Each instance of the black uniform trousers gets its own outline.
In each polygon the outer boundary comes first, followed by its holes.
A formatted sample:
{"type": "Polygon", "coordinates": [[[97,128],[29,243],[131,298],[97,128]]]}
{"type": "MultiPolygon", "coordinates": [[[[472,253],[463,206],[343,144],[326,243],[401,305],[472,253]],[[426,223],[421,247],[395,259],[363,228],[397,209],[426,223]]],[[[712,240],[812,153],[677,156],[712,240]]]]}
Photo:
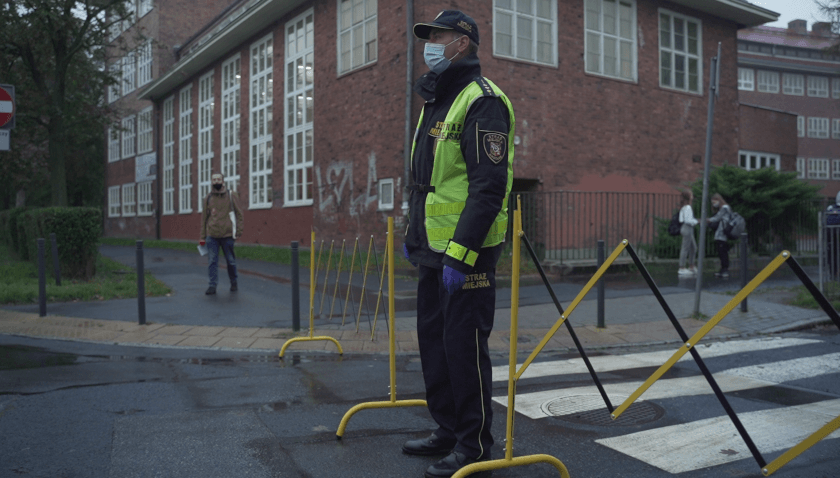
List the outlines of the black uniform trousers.
{"type": "Polygon", "coordinates": [[[465,285],[450,296],[443,286],[442,270],[419,265],[417,333],[426,391],[426,399],[429,411],[439,427],[435,434],[444,439],[458,439],[454,450],[476,459],[489,459],[493,439],[491,434],[492,414],[491,404],[492,388],[491,363],[489,355],[488,339],[493,326],[495,307],[495,260],[490,261],[492,255],[488,250],[485,258],[480,256],[473,271],[466,275],[465,285]]]}

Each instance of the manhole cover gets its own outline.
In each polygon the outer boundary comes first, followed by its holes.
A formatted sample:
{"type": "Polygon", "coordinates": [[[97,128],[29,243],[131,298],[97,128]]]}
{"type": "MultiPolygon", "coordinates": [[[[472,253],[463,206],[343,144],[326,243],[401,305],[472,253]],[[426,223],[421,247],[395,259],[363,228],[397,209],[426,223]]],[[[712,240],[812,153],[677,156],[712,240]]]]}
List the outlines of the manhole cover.
{"type": "MultiPolygon", "coordinates": [[[[664,409],[656,404],[643,401],[634,403],[616,420],[612,419],[601,396],[597,394],[589,395],[576,395],[557,398],[546,402],[541,407],[542,411],[548,415],[571,423],[601,426],[617,425],[622,426],[631,426],[649,423],[657,420],[664,415],[664,409]]],[[[628,396],[609,396],[611,402],[615,408],[626,400],[628,396]]]]}

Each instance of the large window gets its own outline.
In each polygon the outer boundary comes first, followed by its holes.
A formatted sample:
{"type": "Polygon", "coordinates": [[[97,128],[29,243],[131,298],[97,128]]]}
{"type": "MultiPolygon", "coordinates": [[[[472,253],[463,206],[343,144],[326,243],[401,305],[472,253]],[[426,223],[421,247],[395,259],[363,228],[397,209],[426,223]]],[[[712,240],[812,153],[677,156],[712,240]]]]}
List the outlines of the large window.
{"type": "Polygon", "coordinates": [[[240,77],[240,56],[238,55],[223,63],[221,77],[222,85],[221,100],[222,98],[221,125],[222,129],[221,134],[221,171],[225,177],[225,182],[227,189],[238,192],[240,177],[240,77]]]}
{"type": "MultiPolygon", "coordinates": [[[[546,0],[494,0],[493,40],[494,55],[553,66],[557,66],[557,2],[546,0]]],[[[620,35],[612,28],[616,25],[614,21],[607,29],[595,28],[593,34],[602,39],[604,35],[609,35],[609,42],[620,43],[620,35]]],[[[625,25],[631,29],[632,25],[625,25]]]]}
{"type": "Polygon", "coordinates": [[[829,118],[812,117],[808,117],[808,127],[807,136],[810,138],[825,139],[829,139],[829,118]]]}
{"type": "Polygon", "coordinates": [[[192,152],[191,148],[192,136],[192,107],[191,98],[192,86],[191,85],[182,89],[179,94],[179,214],[192,213],[191,195],[192,191],[192,177],[191,173],[192,159],[192,152]]]}
{"type": "Polygon", "coordinates": [[[250,208],[264,208],[271,207],[273,198],[272,193],[272,140],[273,72],[273,38],[269,35],[251,45],[250,54],[251,75],[250,94],[250,155],[249,159],[250,167],[250,208]]]}
{"type": "Polygon", "coordinates": [[[635,29],[636,25],[636,9],[635,0],[585,0],[585,72],[633,81],[637,80],[637,53],[635,29]]]}
{"type": "Polygon", "coordinates": [[[816,76],[808,76],[808,89],[807,94],[811,97],[817,97],[828,98],[829,94],[829,81],[828,77],[816,76]]]}
{"type": "Polygon", "coordinates": [[[825,180],[829,179],[829,159],[811,158],[808,161],[808,179],[820,179],[825,180]]]}
{"type": "Polygon", "coordinates": [[[840,99],[840,78],[832,78],[832,98],[835,99],[840,99]]]}
{"type": "Polygon", "coordinates": [[[214,97],[213,90],[213,70],[200,78],[199,83],[199,102],[198,119],[199,123],[198,138],[198,210],[202,212],[204,199],[211,190],[211,166],[213,155],[213,149],[212,140],[214,123],[213,122],[214,97]]]}
{"type": "Polygon", "coordinates": [[[840,139],[840,119],[832,119],[832,134],[831,132],[832,139],[840,139]]]}
{"type": "Polygon", "coordinates": [[[659,22],[660,86],[696,93],[700,93],[701,89],[702,67],[702,59],[701,36],[702,26],[699,20],[660,9],[659,22]]]}
{"type": "Polygon", "coordinates": [[[136,214],[135,184],[132,183],[122,185],[122,216],[126,217],[131,216],[135,216],[136,214]]]}
{"type": "Polygon", "coordinates": [[[122,119],[122,159],[133,157],[135,154],[135,144],[136,131],[135,127],[136,117],[133,115],[122,119]]]}
{"type": "Polygon", "coordinates": [[[123,80],[122,87],[122,94],[125,95],[135,90],[136,88],[136,74],[135,53],[132,51],[127,53],[125,57],[122,60],[122,76],[123,80]]]}
{"type": "Polygon", "coordinates": [[[142,86],[152,81],[152,68],[153,56],[152,41],[148,39],[139,49],[137,62],[138,74],[138,86],[142,86]]]}
{"type": "Polygon", "coordinates": [[[806,118],[803,116],[797,116],[797,131],[798,137],[805,137],[806,131],[806,118]]]}
{"type": "Polygon", "coordinates": [[[152,204],[153,206],[152,193],[152,181],[147,181],[137,184],[137,195],[138,199],[137,204],[137,216],[151,216],[153,212],[152,204]]]}
{"type": "Polygon", "coordinates": [[[137,116],[137,154],[151,152],[153,148],[152,141],[152,108],[151,106],[140,111],[137,116]]]}
{"type": "Polygon", "coordinates": [[[739,166],[747,170],[754,170],[768,167],[776,170],[780,170],[780,156],[776,154],[748,151],[739,151],[739,166]]]}
{"type": "Polygon", "coordinates": [[[779,93],[779,74],[778,72],[763,70],[758,70],[757,91],[767,93],[779,93]]]}
{"type": "Polygon", "coordinates": [[[738,67],[738,89],[746,91],[753,91],[755,88],[754,74],[754,70],[750,68],[744,68],[738,67]]]}
{"type": "MultiPolygon", "coordinates": [[[[339,56],[338,73],[341,74],[377,61],[377,0],[338,0],[338,52],[339,56]]],[[[305,28],[312,28],[313,22],[306,22],[304,17],[297,20],[300,28],[296,28],[297,41],[302,41],[302,37],[311,35],[312,31],[305,28]]]]}
{"type": "Polygon", "coordinates": [[[798,156],[796,165],[797,171],[797,178],[802,179],[806,178],[806,159],[798,156]]]}
{"type": "Polygon", "coordinates": [[[138,18],[143,16],[152,10],[153,6],[153,0],[138,0],[138,18]]]}
{"type": "Polygon", "coordinates": [[[109,162],[117,161],[121,158],[120,151],[120,132],[119,128],[115,127],[108,127],[108,158],[109,162]]]}
{"type": "Polygon", "coordinates": [[[833,169],[832,170],[832,180],[840,180],[840,159],[833,159],[832,162],[833,169]]]}
{"type": "Polygon", "coordinates": [[[121,207],[120,200],[121,188],[120,186],[113,186],[108,188],[108,217],[120,217],[121,207]]]}
{"type": "Polygon", "coordinates": [[[173,106],[174,100],[173,96],[164,100],[162,108],[163,112],[162,146],[163,154],[163,214],[174,214],[174,151],[174,110],[173,106]]]}
{"type": "Polygon", "coordinates": [[[309,12],[286,25],[287,41],[285,72],[286,77],[285,88],[285,150],[284,159],[285,191],[284,206],[311,205],[313,200],[312,181],[313,156],[314,70],[314,45],[312,32],[313,14],[309,12]],[[300,35],[302,29],[308,34],[300,35]]]}
{"type": "Polygon", "coordinates": [[[804,96],[804,76],[800,74],[793,74],[785,73],[782,75],[783,89],[783,94],[789,95],[804,96]]]}

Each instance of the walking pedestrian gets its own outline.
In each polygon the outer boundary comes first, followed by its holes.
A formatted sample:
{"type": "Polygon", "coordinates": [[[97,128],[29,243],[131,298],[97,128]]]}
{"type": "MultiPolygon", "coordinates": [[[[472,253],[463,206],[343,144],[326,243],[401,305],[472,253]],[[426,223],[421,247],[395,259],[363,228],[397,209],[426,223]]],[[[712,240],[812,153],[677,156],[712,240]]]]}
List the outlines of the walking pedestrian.
{"type": "Polygon", "coordinates": [[[682,242],[679,261],[678,276],[690,276],[696,274],[695,261],[697,246],[694,235],[694,227],[699,221],[694,217],[692,208],[693,196],[692,191],[683,191],[681,195],[681,207],[679,215],[681,226],[680,232],[682,237],[682,242]]]}
{"type": "Polygon", "coordinates": [[[719,210],[712,218],[707,218],[707,222],[714,227],[716,227],[714,234],[714,239],[718,252],[720,263],[720,270],[714,275],[719,278],[729,278],[729,251],[730,245],[724,229],[726,224],[729,222],[732,212],[731,208],[719,193],[714,193],[711,199],[712,208],[719,210]]]}
{"type": "Polygon", "coordinates": [[[471,17],[459,11],[449,10],[440,13],[431,23],[417,23],[413,30],[416,37],[425,40],[424,59],[430,70],[417,81],[414,90],[426,101],[418,123],[412,153],[409,221],[404,248],[405,257],[419,268],[417,330],[428,408],[438,427],[429,437],[405,442],[403,453],[415,455],[447,455],[426,470],[426,478],[450,477],[460,469],[472,463],[491,459],[492,383],[488,341],[493,325],[495,302],[495,266],[501,254],[508,223],[508,198],[512,185],[513,139],[515,122],[512,105],[500,88],[482,76],[478,55],[479,35],[477,24],[471,17]]]}
{"type": "Polygon", "coordinates": [[[205,295],[215,295],[218,278],[218,261],[219,249],[223,251],[227,265],[227,271],[230,282],[230,292],[238,291],[237,273],[234,249],[235,239],[241,236],[244,230],[244,216],[238,204],[238,197],[234,192],[227,190],[224,184],[224,175],[215,172],[211,177],[212,190],[203,200],[204,209],[202,215],[199,245],[207,245],[209,266],[208,265],[209,285],[205,295]]]}

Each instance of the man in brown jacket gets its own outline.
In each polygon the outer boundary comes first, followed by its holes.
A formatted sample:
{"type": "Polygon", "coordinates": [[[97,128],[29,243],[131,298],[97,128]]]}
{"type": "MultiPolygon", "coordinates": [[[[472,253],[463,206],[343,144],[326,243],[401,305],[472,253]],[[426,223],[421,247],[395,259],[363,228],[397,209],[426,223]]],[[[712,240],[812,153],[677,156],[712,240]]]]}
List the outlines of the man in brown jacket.
{"type": "Polygon", "coordinates": [[[224,253],[227,264],[227,271],[230,282],[230,292],[238,291],[236,266],[234,249],[235,239],[242,235],[244,228],[244,216],[238,204],[238,198],[232,191],[228,191],[224,184],[224,176],[218,172],[211,176],[212,190],[203,200],[204,209],[202,215],[200,245],[207,245],[209,262],[209,286],[205,294],[212,295],[216,293],[216,287],[218,280],[218,258],[220,246],[224,253]]]}

